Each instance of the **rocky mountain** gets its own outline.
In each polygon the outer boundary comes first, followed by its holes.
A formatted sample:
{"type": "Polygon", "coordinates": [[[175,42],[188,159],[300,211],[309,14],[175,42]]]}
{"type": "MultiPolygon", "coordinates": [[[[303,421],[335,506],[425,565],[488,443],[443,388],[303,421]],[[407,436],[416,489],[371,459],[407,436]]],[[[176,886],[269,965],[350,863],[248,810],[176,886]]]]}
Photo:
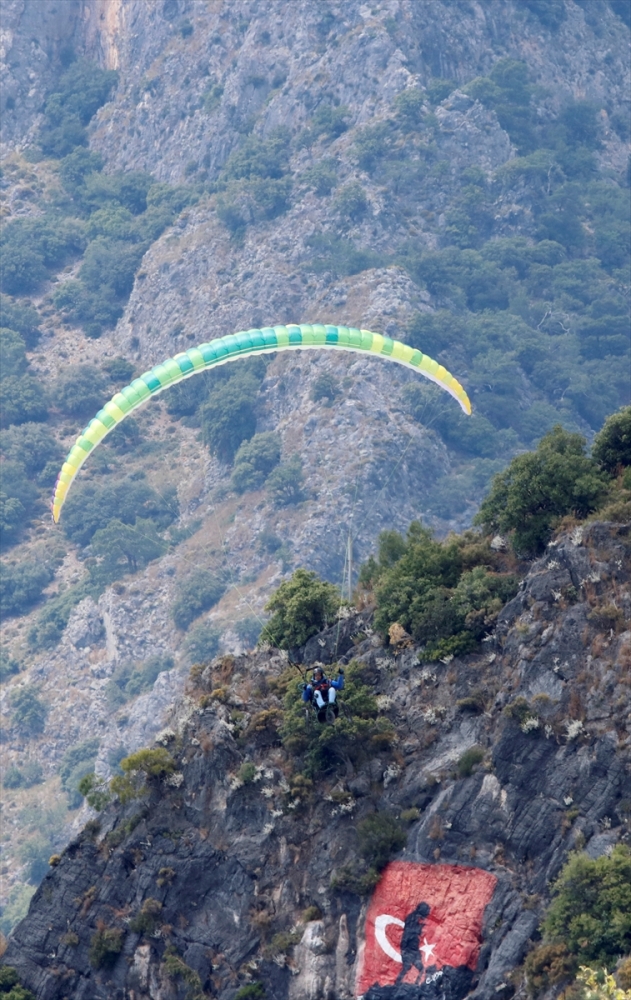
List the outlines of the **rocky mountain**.
{"type": "MultiPolygon", "coordinates": [[[[628,27],[623,4],[598,0],[373,1],[80,0],[7,0],[2,6],[2,106],[3,326],[16,333],[2,357],[2,512],[2,721],[5,734],[4,930],[20,918],[52,852],[59,852],[89,817],[76,797],[77,777],[94,767],[104,779],[115,773],[121,757],[146,746],[165,725],[193,664],[224,654],[242,657],[256,642],[270,594],[294,567],[307,566],[350,592],[382,529],[404,530],[418,516],[441,535],[468,527],[492,476],[558,422],[591,438],[606,416],[628,400],[628,27]],[[471,421],[409,373],[360,358],[282,354],[230,382],[249,427],[227,454],[211,444],[208,415],[224,382],[206,382],[190,396],[164,395],[89,459],[56,529],[44,505],[64,453],[102,402],[136,373],[197,343],[256,325],[311,320],[357,325],[403,339],[438,358],[464,383],[474,405],[471,421]],[[240,447],[276,434],[277,468],[292,485],[283,495],[265,477],[238,479],[240,447]],[[133,526],[148,546],[139,560],[119,556],[113,570],[94,536],[115,522],[133,526]]],[[[267,669],[257,655],[251,670],[267,669]]]]}
{"type": "Polygon", "coordinates": [[[342,697],[358,714],[360,689],[367,691],[376,713],[370,738],[336,737],[328,745],[325,762],[306,779],[287,733],[290,700],[299,698],[296,672],[282,655],[264,652],[219,658],[195,673],[155,746],[172,762],[125,805],[109,805],[64,851],[38,889],[28,916],[12,935],[4,960],[39,999],[233,997],[321,998],[442,996],[508,997],[520,990],[520,964],[533,943],[551,887],[571,849],[583,848],[591,859],[608,855],[617,844],[628,844],[631,833],[630,631],[607,627],[613,595],[628,624],[630,614],[628,526],[595,522],[561,535],[532,566],[516,597],[506,605],[484,653],[423,665],[413,644],[395,651],[372,633],[370,612],[355,613],[308,643],[299,660],[347,663],[348,687],[342,697]],[[398,972],[396,932],[380,933],[379,908],[394,922],[412,872],[421,879],[418,891],[436,907],[436,924],[427,923],[425,986],[387,986],[398,972]],[[384,852],[392,858],[372,896],[366,870],[384,852]]]}

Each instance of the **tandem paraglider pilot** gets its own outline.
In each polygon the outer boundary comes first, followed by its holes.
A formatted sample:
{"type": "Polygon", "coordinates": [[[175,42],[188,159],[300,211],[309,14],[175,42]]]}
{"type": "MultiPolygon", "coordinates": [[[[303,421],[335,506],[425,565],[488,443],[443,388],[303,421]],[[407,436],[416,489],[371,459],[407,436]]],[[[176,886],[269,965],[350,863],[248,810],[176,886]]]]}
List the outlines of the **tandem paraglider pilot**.
{"type": "Polygon", "coordinates": [[[302,698],[304,702],[314,702],[319,710],[328,705],[334,705],[337,691],[344,689],[344,672],[340,667],[338,678],[334,680],[327,678],[321,666],[317,666],[314,670],[312,679],[310,683],[305,685],[302,692],[302,698]]]}

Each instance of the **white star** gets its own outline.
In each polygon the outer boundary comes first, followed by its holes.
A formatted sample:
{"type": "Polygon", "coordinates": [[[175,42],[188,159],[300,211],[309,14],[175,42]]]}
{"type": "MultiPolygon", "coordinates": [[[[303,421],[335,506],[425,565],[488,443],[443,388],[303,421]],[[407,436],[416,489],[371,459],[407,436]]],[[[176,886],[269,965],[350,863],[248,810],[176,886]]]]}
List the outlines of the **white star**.
{"type": "Polygon", "coordinates": [[[435,948],[435,944],[428,944],[426,936],[424,939],[424,943],[419,949],[423,954],[423,964],[427,966],[429,964],[428,960],[431,956],[433,959],[433,953],[435,948]]]}

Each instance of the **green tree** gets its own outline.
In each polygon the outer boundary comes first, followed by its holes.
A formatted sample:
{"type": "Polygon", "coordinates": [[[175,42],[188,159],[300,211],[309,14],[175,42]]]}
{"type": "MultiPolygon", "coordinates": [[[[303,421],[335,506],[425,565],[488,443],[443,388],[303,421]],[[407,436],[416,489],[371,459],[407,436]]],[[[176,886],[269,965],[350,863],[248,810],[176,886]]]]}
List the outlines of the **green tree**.
{"type": "Polygon", "coordinates": [[[191,622],[203,612],[208,610],[220,600],[226,588],[225,583],[222,576],[203,570],[197,570],[178,585],[176,598],[173,604],[171,612],[174,622],[178,628],[185,630],[191,622]]]}
{"type": "Polygon", "coordinates": [[[299,503],[306,498],[303,486],[304,480],[302,469],[302,461],[298,455],[294,455],[289,461],[277,466],[269,475],[266,482],[266,486],[276,505],[281,507],[299,503]]]}
{"type": "Polygon", "coordinates": [[[48,412],[46,402],[46,394],[41,383],[30,375],[26,374],[21,376],[9,375],[2,379],[0,401],[0,427],[5,428],[13,424],[22,424],[28,422],[38,422],[46,420],[48,412]]]}
{"type": "Polygon", "coordinates": [[[52,568],[43,561],[26,561],[13,565],[0,563],[0,615],[4,617],[23,614],[39,600],[45,587],[50,583],[53,577],[52,568]]]}
{"type": "Polygon", "coordinates": [[[22,841],[18,850],[19,859],[26,867],[27,880],[32,884],[37,885],[41,882],[48,870],[48,862],[53,850],[53,844],[49,836],[40,832],[22,841]]]}
{"type": "Polygon", "coordinates": [[[10,375],[18,376],[24,374],[28,363],[25,352],[25,342],[22,336],[16,331],[2,327],[0,331],[0,378],[10,375]]]}
{"type": "Polygon", "coordinates": [[[367,214],[369,207],[369,203],[363,187],[357,182],[351,182],[340,189],[333,202],[333,208],[342,218],[346,218],[354,222],[361,220],[367,214]]]}
{"type": "Polygon", "coordinates": [[[95,366],[86,364],[69,367],[59,378],[55,386],[54,397],[55,404],[64,412],[73,416],[85,417],[93,415],[106,401],[105,395],[106,385],[102,372],[95,366]]]}
{"type": "Polygon", "coordinates": [[[259,384],[258,380],[248,372],[243,373],[239,372],[232,376],[225,384],[221,385],[213,392],[211,398],[201,406],[202,431],[204,439],[210,450],[214,454],[223,462],[231,463],[240,445],[254,435],[256,427],[256,418],[253,402],[258,392],[259,384]]]}
{"type": "Polygon", "coordinates": [[[511,534],[515,551],[534,555],[543,550],[560,518],[571,513],[583,518],[596,509],[606,494],[606,478],[585,454],[585,440],[579,434],[571,434],[558,425],[542,439],[536,451],[517,456],[504,472],[495,477],[490,493],[482,503],[476,520],[487,532],[497,531],[511,534]]]}
{"type": "Polygon", "coordinates": [[[25,736],[39,735],[44,729],[48,712],[48,708],[38,696],[37,689],[31,686],[25,685],[13,691],[10,696],[10,703],[13,711],[11,720],[13,725],[25,736]]]}
{"type": "Polygon", "coordinates": [[[610,854],[593,860],[585,854],[572,854],[552,889],[553,899],[543,924],[545,939],[551,942],[563,942],[580,963],[596,963],[611,967],[620,955],[631,951],[631,853],[626,845],[617,845],[610,854]]]}
{"type": "Polygon", "coordinates": [[[41,321],[38,311],[30,305],[15,301],[6,295],[0,295],[0,326],[14,330],[22,336],[27,347],[31,349],[37,344],[40,334],[39,328],[41,321]]]}
{"type": "Polygon", "coordinates": [[[278,434],[271,432],[264,432],[253,436],[250,440],[242,443],[236,453],[231,481],[233,488],[239,493],[260,488],[273,468],[280,462],[281,444],[278,434]]]}
{"type": "Polygon", "coordinates": [[[72,491],[64,507],[63,528],[67,538],[80,545],[87,546],[96,531],[106,527],[112,519],[117,519],[125,525],[133,525],[139,520],[151,519],[158,530],[163,530],[178,517],[177,493],[175,487],[165,487],[159,494],[136,473],[115,483],[95,484],[89,483],[79,485],[72,491]]]}
{"type": "Polygon", "coordinates": [[[91,571],[94,577],[104,581],[114,580],[124,572],[133,573],[164,554],[167,546],[163,539],[159,537],[154,522],[148,519],[137,518],[134,525],[125,524],[117,519],[110,520],[106,527],[96,531],[91,542],[93,552],[100,560],[97,566],[91,571]]]}
{"type": "Polygon", "coordinates": [[[78,809],[82,801],[82,796],[78,789],[80,781],[86,775],[93,772],[100,744],[100,737],[92,737],[67,749],[63,756],[59,771],[62,789],[68,797],[68,809],[78,809]]]}
{"type": "Polygon", "coordinates": [[[18,461],[22,463],[27,473],[32,475],[42,471],[49,462],[59,463],[63,457],[62,449],[48,428],[38,423],[27,422],[18,426],[14,426],[0,432],[0,451],[5,458],[14,461],[18,461]]]}
{"type": "Polygon", "coordinates": [[[611,475],[615,474],[620,467],[626,468],[631,466],[631,405],[623,408],[608,418],[600,431],[596,436],[592,448],[592,457],[601,468],[611,475]]]}
{"type": "Polygon", "coordinates": [[[310,392],[311,401],[318,402],[324,398],[329,406],[339,393],[340,389],[337,379],[330,372],[322,372],[315,379],[310,392]]]}
{"type": "Polygon", "coordinates": [[[186,639],[185,646],[189,661],[193,664],[209,662],[219,652],[221,630],[207,623],[202,622],[191,630],[186,639]]]}
{"type": "Polygon", "coordinates": [[[456,540],[452,538],[443,543],[436,541],[432,536],[432,531],[413,521],[408,530],[404,553],[397,559],[400,549],[398,541],[388,535],[384,539],[384,547],[380,555],[377,577],[375,627],[387,637],[389,626],[396,621],[413,634],[417,628],[426,636],[424,623],[429,612],[426,606],[432,596],[435,602],[446,603],[448,594],[442,595],[441,587],[446,591],[456,586],[463,568],[462,555],[456,540]],[[394,558],[392,565],[387,569],[389,558],[394,558]],[[386,555],[389,550],[393,550],[392,556],[386,555]]]}
{"type": "Polygon", "coordinates": [[[288,649],[304,645],[309,638],[323,629],[334,619],[340,604],[339,592],[335,586],[318,578],[315,572],[299,569],[294,572],[290,580],[283,582],[266,605],[266,611],[272,612],[272,616],[262,630],[260,641],[270,643],[278,648],[288,649]]]}
{"type": "Polygon", "coordinates": [[[87,134],[85,127],[96,112],[107,100],[117,80],[117,72],[103,70],[88,60],[79,60],[72,63],[61,76],[57,84],[57,88],[48,98],[44,107],[44,122],[39,138],[42,150],[46,156],[61,157],[68,155],[76,146],[88,146],[87,134]]]}

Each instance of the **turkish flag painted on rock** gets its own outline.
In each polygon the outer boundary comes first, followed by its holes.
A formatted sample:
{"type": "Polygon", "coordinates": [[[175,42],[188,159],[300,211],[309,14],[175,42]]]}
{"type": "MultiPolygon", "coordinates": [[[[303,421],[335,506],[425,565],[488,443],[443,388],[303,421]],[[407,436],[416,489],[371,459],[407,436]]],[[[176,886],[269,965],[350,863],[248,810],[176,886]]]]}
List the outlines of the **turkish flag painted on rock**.
{"type": "Polygon", "coordinates": [[[356,992],[358,996],[409,996],[411,986],[415,996],[434,995],[433,984],[447,986],[447,978],[458,969],[469,975],[475,970],[479,953],[484,910],[492,897],[497,881],[495,876],[481,869],[470,867],[393,862],[386,867],[371,899],[366,917],[364,950],[359,963],[356,992]],[[393,987],[398,984],[398,990],[387,989],[382,992],[378,987],[393,987]]]}

